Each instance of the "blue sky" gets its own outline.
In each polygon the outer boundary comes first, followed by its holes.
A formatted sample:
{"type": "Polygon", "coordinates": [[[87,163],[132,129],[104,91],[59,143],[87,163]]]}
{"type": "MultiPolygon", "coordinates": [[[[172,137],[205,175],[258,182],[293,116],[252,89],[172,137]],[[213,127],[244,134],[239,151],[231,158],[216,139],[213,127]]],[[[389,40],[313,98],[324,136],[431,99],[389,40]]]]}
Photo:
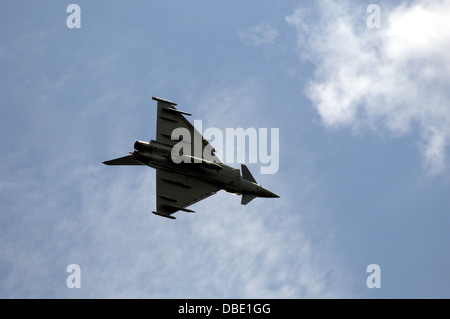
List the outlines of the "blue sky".
{"type": "Polygon", "coordinates": [[[2,138],[0,170],[0,298],[449,298],[449,200],[450,86],[450,30],[448,18],[449,1],[379,2],[381,28],[367,29],[367,6],[373,2],[323,0],[315,2],[283,1],[218,2],[214,1],[129,1],[120,3],[77,1],[81,9],[81,29],[68,29],[66,23],[68,1],[2,1],[0,5],[0,127],[2,138]],[[260,164],[247,164],[258,182],[280,195],[281,199],[256,199],[243,207],[239,197],[223,192],[194,205],[197,214],[178,213],[176,222],[152,215],[155,205],[155,171],[144,167],[106,167],[100,162],[127,154],[135,141],[155,138],[156,104],[150,97],[157,96],[177,102],[180,108],[193,114],[190,120],[202,120],[203,128],[279,128],[279,171],[272,175],[259,175],[260,164]],[[81,271],[81,288],[68,289],[66,284],[68,264],[79,264],[81,271]],[[368,289],[366,267],[377,263],[381,269],[381,288],[368,289]]]}

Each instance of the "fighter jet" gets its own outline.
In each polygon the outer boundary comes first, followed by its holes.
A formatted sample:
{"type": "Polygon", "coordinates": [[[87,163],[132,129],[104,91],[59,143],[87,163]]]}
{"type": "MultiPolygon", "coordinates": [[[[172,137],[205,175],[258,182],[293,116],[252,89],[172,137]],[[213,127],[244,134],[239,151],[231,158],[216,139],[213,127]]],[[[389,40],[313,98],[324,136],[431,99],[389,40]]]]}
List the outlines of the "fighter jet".
{"type": "Polygon", "coordinates": [[[156,210],[152,213],[166,218],[175,219],[173,214],[178,211],[190,213],[196,212],[187,207],[208,197],[220,190],[224,190],[231,193],[242,195],[241,204],[245,205],[257,197],[268,197],[273,198],[279,196],[257,183],[246,165],[241,165],[242,176],[239,170],[222,163],[214,153],[214,149],[184,116],[188,116],[192,114],[175,109],[177,103],[156,97],[152,97],[157,103],[156,139],[149,142],[139,141],[134,142],[134,151],[126,156],[103,162],[107,165],[145,165],[156,169],[156,210]]]}

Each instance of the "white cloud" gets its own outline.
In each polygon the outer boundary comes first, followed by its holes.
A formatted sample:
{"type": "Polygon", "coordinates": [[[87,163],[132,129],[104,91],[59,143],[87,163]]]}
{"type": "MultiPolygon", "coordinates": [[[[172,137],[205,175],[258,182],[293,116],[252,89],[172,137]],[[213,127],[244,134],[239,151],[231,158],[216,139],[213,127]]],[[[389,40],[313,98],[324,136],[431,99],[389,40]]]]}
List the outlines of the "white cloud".
{"type": "Polygon", "coordinates": [[[312,62],[315,67],[315,75],[306,88],[306,93],[317,109],[325,125],[331,127],[351,127],[355,129],[367,128],[391,133],[395,136],[401,136],[410,132],[417,127],[420,133],[425,164],[431,174],[445,171],[445,152],[450,140],[450,63],[450,21],[447,14],[450,9],[450,1],[416,1],[409,5],[402,5],[393,8],[386,5],[381,5],[381,29],[371,29],[366,27],[366,20],[369,15],[360,3],[321,1],[318,6],[320,10],[319,16],[313,21],[308,10],[300,8],[285,20],[290,24],[296,27],[298,47],[302,58],[312,62]]]}

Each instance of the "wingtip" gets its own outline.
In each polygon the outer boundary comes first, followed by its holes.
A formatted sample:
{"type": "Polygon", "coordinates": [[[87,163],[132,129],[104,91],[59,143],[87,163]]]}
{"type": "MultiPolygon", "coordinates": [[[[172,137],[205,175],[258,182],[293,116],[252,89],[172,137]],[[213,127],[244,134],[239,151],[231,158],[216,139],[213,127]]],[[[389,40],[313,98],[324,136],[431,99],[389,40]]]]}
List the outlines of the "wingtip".
{"type": "Polygon", "coordinates": [[[177,106],[176,105],[178,104],[174,102],[166,99],[161,98],[154,96],[151,98],[156,101],[160,101],[163,102],[173,105],[177,106]]]}
{"type": "Polygon", "coordinates": [[[162,213],[157,211],[152,211],[153,214],[163,217],[174,220],[175,218],[176,220],[176,217],[169,214],[162,213]]]}

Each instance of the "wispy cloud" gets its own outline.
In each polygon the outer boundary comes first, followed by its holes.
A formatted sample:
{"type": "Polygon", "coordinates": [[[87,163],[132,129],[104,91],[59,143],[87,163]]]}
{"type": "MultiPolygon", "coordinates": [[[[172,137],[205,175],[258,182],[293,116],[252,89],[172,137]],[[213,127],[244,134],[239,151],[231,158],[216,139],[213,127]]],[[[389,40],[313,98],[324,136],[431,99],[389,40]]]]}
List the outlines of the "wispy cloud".
{"type": "Polygon", "coordinates": [[[447,14],[450,9],[450,1],[416,1],[408,5],[403,4],[396,7],[381,4],[381,29],[371,29],[366,26],[366,20],[369,15],[359,2],[320,1],[317,20],[312,21],[308,9],[299,8],[291,15],[286,18],[287,22],[296,28],[298,49],[302,58],[312,62],[315,67],[315,75],[306,88],[306,93],[317,109],[325,125],[331,127],[351,127],[356,130],[366,129],[389,132],[396,136],[401,136],[409,133],[417,128],[420,133],[425,165],[430,173],[439,173],[445,170],[445,153],[450,141],[450,94],[448,90],[450,83],[450,24],[447,14]]]}
{"type": "MultiPolygon", "coordinates": [[[[251,205],[241,206],[239,197],[222,192],[195,205],[198,214],[177,213],[176,222],[156,217],[149,213],[155,206],[154,171],[144,167],[110,169],[103,165],[82,163],[80,158],[75,157],[68,161],[47,162],[44,170],[23,168],[11,175],[2,168],[1,172],[9,183],[1,186],[0,193],[11,198],[3,204],[14,209],[4,210],[2,224],[10,227],[1,233],[2,260],[0,265],[1,297],[35,297],[158,298],[267,298],[342,297],[348,293],[348,282],[344,282],[329,241],[313,242],[309,236],[301,214],[286,214],[290,206],[288,201],[270,202],[266,199],[254,200],[251,205]],[[81,289],[68,289],[65,285],[67,264],[77,263],[81,269],[81,289]],[[23,200],[13,196],[27,184],[23,200]],[[72,190],[69,195],[64,189],[72,190]],[[17,233],[27,236],[18,237],[17,233]]],[[[298,203],[297,207],[302,210],[306,205],[298,203]]]]}
{"type": "MultiPolygon", "coordinates": [[[[332,241],[322,236],[317,241],[313,230],[315,226],[302,218],[313,210],[304,195],[311,191],[306,172],[295,180],[299,183],[294,192],[281,174],[263,178],[256,173],[257,180],[280,194],[280,199],[256,199],[246,206],[240,205],[240,197],[221,192],[193,206],[196,214],[177,213],[176,222],[156,217],[150,213],[155,207],[155,171],[145,167],[108,167],[86,155],[86,150],[98,146],[91,140],[87,140],[81,135],[74,135],[72,145],[84,145],[73,149],[59,148],[58,157],[48,154],[33,159],[33,149],[27,147],[5,157],[0,167],[2,206],[2,223],[5,227],[1,235],[0,293],[1,297],[26,297],[158,298],[267,298],[346,297],[351,289],[332,247],[332,241]],[[70,289],[65,286],[67,265],[77,263],[81,268],[81,289],[70,289]],[[23,161],[15,165],[16,158],[33,160],[32,166],[23,161]]],[[[197,118],[233,126],[244,125],[252,115],[264,108],[261,87],[254,78],[206,94],[199,99],[198,110],[205,110],[197,118]],[[223,113],[212,111],[223,109],[223,113]]],[[[103,123],[101,127],[105,135],[116,130],[103,123]]],[[[117,123],[123,118],[122,112],[112,112],[117,123]]],[[[260,115],[253,120],[262,121],[264,116],[260,115]]],[[[106,102],[101,100],[94,103],[101,105],[106,102]]]]}
{"type": "Polygon", "coordinates": [[[252,27],[246,30],[239,32],[239,36],[244,43],[244,44],[259,47],[257,46],[268,45],[273,44],[278,34],[277,30],[273,27],[267,24],[263,23],[252,27]]]}

